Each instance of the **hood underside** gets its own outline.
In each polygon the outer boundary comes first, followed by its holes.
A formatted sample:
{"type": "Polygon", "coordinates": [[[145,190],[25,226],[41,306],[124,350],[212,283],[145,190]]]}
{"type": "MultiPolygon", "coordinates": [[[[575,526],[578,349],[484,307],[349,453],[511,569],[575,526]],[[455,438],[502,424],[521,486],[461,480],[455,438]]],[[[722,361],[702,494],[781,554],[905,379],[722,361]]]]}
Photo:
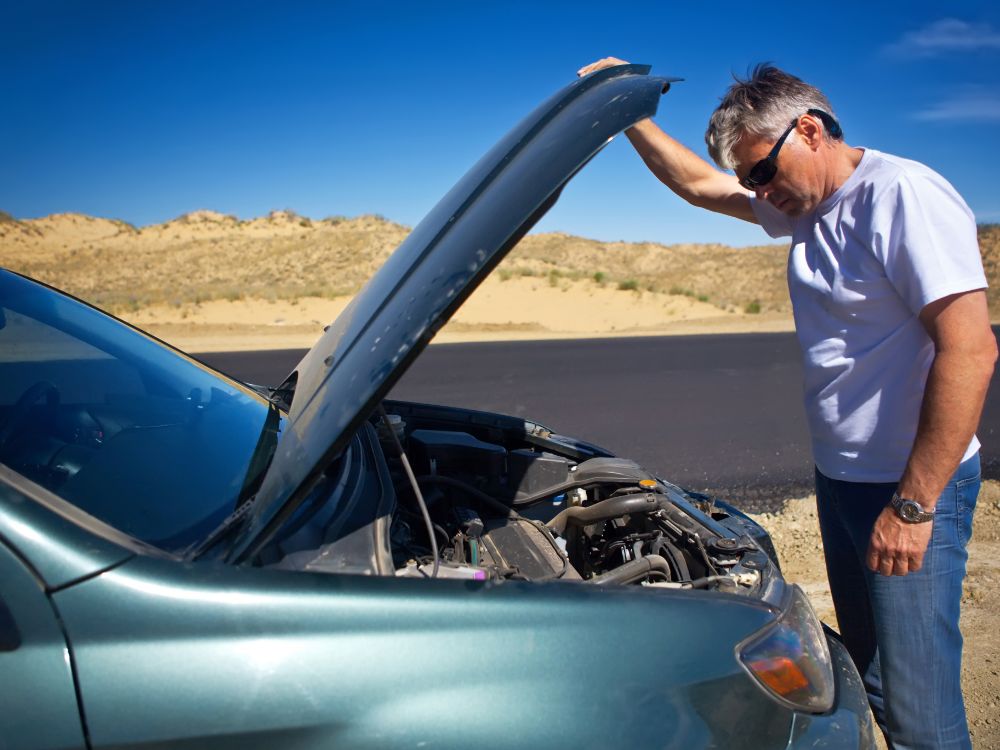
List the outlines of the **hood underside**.
{"type": "Polygon", "coordinates": [[[251,556],[298,506],[324,468],[341,453],[353,433],[400,378],[409,365],[485,277],[549,209],[568,180],[619,132],[654,114],[660,97],[675,79],[649,77],[649,66],[625,65],[596,72],[569,85],[547,100],[511,131],[470,170],[410,234],[300,362],[286,382],[295,387],[287,424],[255,500],[250,519],[231,551],[230,560],[241,561],[251,556]]]}

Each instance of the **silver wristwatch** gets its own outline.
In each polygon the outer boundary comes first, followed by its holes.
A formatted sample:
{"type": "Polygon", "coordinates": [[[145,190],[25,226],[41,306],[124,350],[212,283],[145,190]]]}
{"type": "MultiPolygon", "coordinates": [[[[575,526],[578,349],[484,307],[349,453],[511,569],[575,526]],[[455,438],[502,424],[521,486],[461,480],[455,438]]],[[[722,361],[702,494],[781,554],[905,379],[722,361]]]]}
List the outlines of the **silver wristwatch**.
{"type": "Polygon", "coordinates": [[[921,523],[933,520],[934,516],[933,510],[929,512],[923,510],[922,506],[914,500],[900,497],[898,493],[894,493],[891,499],[890,504],[900,518],[907,523],[921,523]]]}

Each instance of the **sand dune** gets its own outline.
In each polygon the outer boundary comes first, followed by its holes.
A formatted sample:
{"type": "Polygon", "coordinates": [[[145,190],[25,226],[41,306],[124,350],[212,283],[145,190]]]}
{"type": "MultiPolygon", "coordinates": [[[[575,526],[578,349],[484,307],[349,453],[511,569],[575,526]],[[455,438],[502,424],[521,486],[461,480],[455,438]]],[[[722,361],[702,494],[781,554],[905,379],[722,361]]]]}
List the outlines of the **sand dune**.
{"type": "MultiPolygon", "coordinates": [[[[0,212],[0,265],[51,283],[112,312],[181,347],[199,351],[309,346],[407,234],[409,229],[376,216],[314,220],[286,210],[249,220],[201,209],[160,224],[138,228],[118,220],[66,213],[22,221],[0,212]]],[[[437,335],[437,342],[453,341],[781,330],[791,330],[790,307],[784,280],[786,246],[734,248],[716,244],[667,246],[650,243],[601,242],[559,233],[528,235],[437,335]]],[[[1000,277],[1000,226],[980,227],[980,239],[988,278],[1000,277]]],[[[1000,316],[1000,283],[990,289],[993,316],[1000,316]]]]}
{"type": "MultiPolygon", "coordinates": [[[[556,288],[537,278],[514,278],[504,281],[495,276],[487,279],[435,338],[436,343],[493,340],[507,340],[779,330],[792,330],[788,315],[769,313],[754,315],[728,313],[709,304],[685,296],[620,290],[586,281],[568,281],[556,288]]],[[[209,301],[177,307],[161,304],[122,314],[123,318],[181,348],[193,351],[236,350],[309,347],[321,335],[323,326],[334,320],[352,298],[346,296],[332,299],[309,297],[293,301],[254,299],[209,301]]]]}

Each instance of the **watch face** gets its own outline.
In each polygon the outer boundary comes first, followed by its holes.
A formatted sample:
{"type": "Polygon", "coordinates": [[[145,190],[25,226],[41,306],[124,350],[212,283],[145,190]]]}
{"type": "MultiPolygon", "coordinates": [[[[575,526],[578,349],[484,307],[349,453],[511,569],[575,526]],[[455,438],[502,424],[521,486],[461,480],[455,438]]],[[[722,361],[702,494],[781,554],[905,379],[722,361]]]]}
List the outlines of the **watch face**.
{"type": "Polygon", "coordinates": [[[933,517],[933,511],[929,512],[925,512],[918,502],[911,499],[905,499],[898,496],[898,494],[894,494],[890,502],[899,517],[909,523],[919,523],[931,520],[933,517]]]}

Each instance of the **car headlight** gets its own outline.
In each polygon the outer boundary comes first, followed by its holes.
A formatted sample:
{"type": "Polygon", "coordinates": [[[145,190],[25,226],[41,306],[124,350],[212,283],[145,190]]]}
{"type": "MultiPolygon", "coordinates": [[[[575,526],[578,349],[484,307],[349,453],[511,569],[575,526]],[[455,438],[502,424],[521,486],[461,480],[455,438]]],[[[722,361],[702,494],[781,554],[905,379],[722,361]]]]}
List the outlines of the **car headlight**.
{"type": "Polygon", "coordinates": [[[806,596],[797,585],[792,585],[788,603],[776,621],[737,646],[737,655],[744,668],[771,694],[781,702],[795,709],[816,713],[828,712],[832,707],[835,693],[833,669],[828,644],[821,625],[806,596]]]}

